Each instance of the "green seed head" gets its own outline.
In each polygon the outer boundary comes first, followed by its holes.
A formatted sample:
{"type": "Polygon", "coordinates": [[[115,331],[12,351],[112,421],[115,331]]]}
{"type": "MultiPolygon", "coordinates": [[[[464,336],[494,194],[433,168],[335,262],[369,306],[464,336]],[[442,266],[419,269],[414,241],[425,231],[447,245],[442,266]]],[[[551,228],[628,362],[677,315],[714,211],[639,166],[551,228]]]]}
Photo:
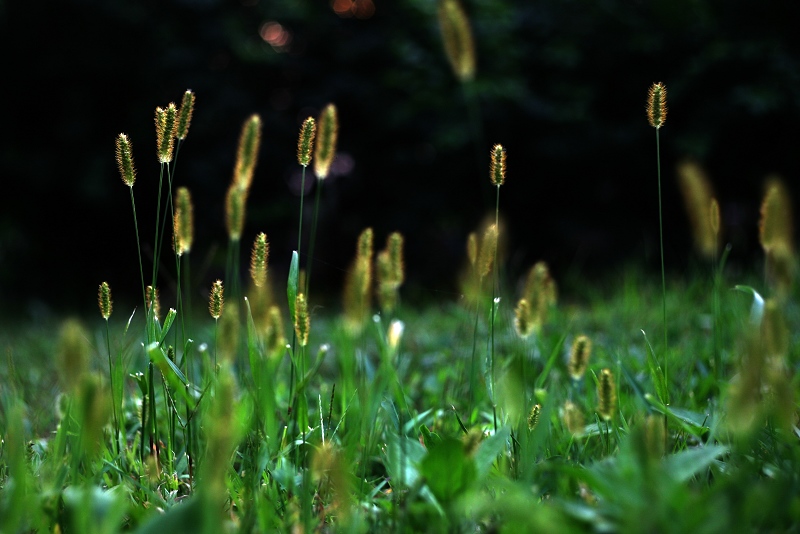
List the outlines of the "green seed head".
{"type": "Polygon", "coordinates": [[[475,50],[473,38],[468,18],[463,8],[458,0],[439,0],[438,17],[446,54],[455,75],[463,82],[473,80],[475,73],[475,50]]]}
{"type": "Polygon", "coordinates": [[[238,184],[241,189],[249,189],[252,180],[260,146],[261,128],[261,120],[259,115],[254,114],[245,122],[242,128],[239,140],[235,170],[234,182],[238,184]]]}
{"type": "Polygon", "coordinates": [[[245,218],[245,209],[248,191],[235,183],[231,183],[226,196],[226,225],[228,234],[231,241],[239,241],[242,235],[245,218]]]}
{"type": "Polygon", "coordinates": [[[183,141],[187,136],[192,117],[195,100],[195,95],[191,90],[187,90],[184,94],[179,112],[178,113],[178,120],[176,130],[176,138],[183,141]]]}
{"type": "Polygon", "coordinates": [[[541,410],[541,404],[535,404],[532,408],[529,414],[527,422],[528,422],[528,426],[529,430],[533,430],[537,425],[539,421],[541,410]]]}
{"type": "Polygon", "coordinates": [[[321,113],[318,121],[319,125],[319,135],[315,146],[314,163],[314,173],[320,179],[324,179],[328,176],[332,162],[335,156],[337,146],[338,130],[338,115],[336,106],[331,103],[325,107],[321,113]]]}
{"type": "Polygon", "coordinates": [[[112,312],[112,303],[109,284],[106,281],[100,284],[98,292],[98,302],[102,317],[107,320],[108,320],[112,312]]]}
{"type": "Polygon", "coordinates": [[[666,101],[667,95],[667,91],[664,85],[660,82],[653,84],[648,91],[647,106],[647,114],[650,125],[659,130],[664,124],[667,114],[667,105],[666,101]]]}
{"type": "Polygon", "coordinates": [[[73,391],[78,387],[85,372],[89,360],[90,350],[87,333],[79,321],[70,318],[62,324],[59,334],[57,349],[57,360],[59,372],[59,378],[63,389],[67,393],[73,391]]]}
{"type": "Polygon", "coordinates": [[[579,335],[574,341],[571,348],[568,366],[569,373],[573,380],[580,380],[585,373],[591,353],[592,346],[591,341],[586,335],[579,335]]]}
{"type": "Polygon", "coordinates": [[[307,346],[310,329],[310,317],[308,311],[307,301],[305,295],[302,293],[298,293],[296,297],[295,310],[294,327],[298,342],[302,347],[307,346]]]}
{"type": "Polygon", "coordinates": [[[176,246],[176,253],[179,255],[190,252],[193,241],[194,230],[193,207],[190,192],[186,187],[179,187],[176,192],[174,221],[176,246]]]}
{"type": "Polygon", "coordinates": [[[515,319],[514,324],[517,334],[524,339],[530,336],[534,331],[533,326],[531,310],[529,302],[524,297],[518,301],[517,307],[515,309],[515,319]]]}
{"type": "Polygon", "coordinates": [[[597,389],[598,402],[597,411],[602,418],[607,421],[613,418],[616,407],[617,398],[616,395],[616,386],[613,374],[609,369],[603,369],[600,373],[597,389]]]}
{"type": "Polygon", "coordinates": [[[506,150],[502,145],[496,144],[493,148],[491,154],[490,176],[492,184],[498,187],[504,183],[506,171],[506,150]]]}
{"type": "Polygon", "coordinates": [[[155,120],[158,158],[161,163],[168,163],[172,161],[174,144],[177,122],[177,109],[174,103],[170,103],[166,109],[156,107],[155,120]]]}
{"type": "Polygon", "coordinates": [[[264,287],[266,283],[268,265],[269,245],[266,234],[262,232],[257,235],[254,242],[251,255],[251,262],[250,271],[252,280],[256,287],[264,287]]]}
{"type": "Polygon", "coordinates": [[[120,133],[116,140],[116,159],[122,180],[127,186],[131,187],[135,184],[136,173],[132,156],[132,148],[131,143],[127,135],[120,133]]]}
{"type": "Polygon", "coordinates": [[[223,309],[224,303],[223,291],[224,291],[222,280],[218,280],[213,283],[209,299],[209,311],[212,317],[217,320],[221,317],[223,309]]]}
{"type": "Polygon", "coordinates": [[[316,130],[316,125],[315,121],[312,117],[308,117],[302,125],[298,142],[298,149],[297,151],[299,164],[304,167],[308,166],[312,158],[312,151],[316,130]]]}
{"type": "Polygon", "coordinates": [[[495,257],[497,248],[498,236],[498,230],[496,225],[493,224],[488,227],[484,233],[483,239],[481,243],[478,261],[480,277],[486,277],[491,271],[495,257]]]}
{"type": "Polygon", "coordinates": [[[563,407],[563,422],[569,432],[573,435],[580,435],[584,429],[584,417],[579,407],[567,399],[563,407]]]}

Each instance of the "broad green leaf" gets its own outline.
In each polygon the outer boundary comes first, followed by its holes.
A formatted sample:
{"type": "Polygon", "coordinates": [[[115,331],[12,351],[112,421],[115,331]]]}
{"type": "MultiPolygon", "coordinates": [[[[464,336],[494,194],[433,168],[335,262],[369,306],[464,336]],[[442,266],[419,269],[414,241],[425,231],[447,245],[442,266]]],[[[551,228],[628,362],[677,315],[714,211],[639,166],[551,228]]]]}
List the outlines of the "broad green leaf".
{"type": "Polygon", "coordinates": [[[436,446],[442,441],[441,437],[437,434],[430,431],[425,424],[419,426],[419,430],[422,435],[425,446],[428,449],[434,448],[436,446]]]}
{"type": "Polygon", "coordinates": [[[697,474],[706,469],[719,457],[727,453],[728,448],[721,445],[708,445],[708,446],[683,450],[675,454],[668,456],[665,460],[665,472],[677,482],[685,482],[697,474]]]}
{"type": "Polygon", "coordinates": [[[508,442],[510,435],[510,427],[502,427],[494,434],[483,441],[475,453],[474,458],[477,470],[478,479],[481,480],[487,475],[491,467],[498,455],[508,448],[508,442]]]}
{"type": "Polygon", "coordinates": [[[445,438],[435,447],[429,449],[428,453],[420,465],[420,472],[425,478],[426,483],[436,498],[443,503],[450,502],[469,488],[469,486],[477,479],[477,471],[474,461],[465,452],[463,443],[459,440],[454,438],[445,438]]]}
{"type": "Polygon", "coordinates": [[[744,285],[736,285],[733,289],[746,293],[752,294],[753,298],[753,302],[751,306],[750,321],[753,326],[759,326],[763,317],[765,303],[763,298],[755,289],[750,286],[744,285]]]}
{"type": "Polygon", "coordinates": [[[163,344],[174,321],[176,317],[177,313],[175,309],[170,308],[164,321],[164,324],[160,331],[159,344],[163,344]]]}
{"type": "Polygon", "coordinates": [[[176,365],[167,358],[163,350],[156,341],[146,347],[146,351],[151,361],[157,366],[172,389],[185,400],[193,404],[185,388],[188,382],[185,376],[176,365]]]}
{"type": "Polygon", "coordinates": [[[645,331],[641,330],[644,337],[647,349],[647,358],[651,379],[654,385],[659,400],[663,403],[668,403],[668,393],[666,379],[660,365],[657,361],[654,351],[645,331]]]}

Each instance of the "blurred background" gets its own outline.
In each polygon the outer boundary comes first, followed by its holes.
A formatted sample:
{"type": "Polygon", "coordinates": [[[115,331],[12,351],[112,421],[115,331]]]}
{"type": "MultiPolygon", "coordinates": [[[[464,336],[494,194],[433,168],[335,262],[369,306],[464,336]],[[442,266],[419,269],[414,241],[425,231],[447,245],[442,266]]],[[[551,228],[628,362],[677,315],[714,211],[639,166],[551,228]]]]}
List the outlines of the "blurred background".
{"type": "MultiPolygon", "coordinates": [[[[338,158],[323,191],[313,277],[318,299],[336,301],[361,229],[373,226],[378,249],[392,230],[406,236],[406,302],[459,298],[458,273],[464,264],[466,239],[494,209],[495,191],[489,181],[489,150],[495,142],[507,147],[508,174],[499,199],[506,232],[507,274],[512,282],[537,260],[547,260],[557,281],[570,276],[601,279],[632,263],[659,273],[655,132],[644,115],[648,87],[659,80],[667,86],[669,114],[661,135],[666,268],[675,275],[698,263],[685,210],[675,178],[677,162],[691,156],[705,169],[720,200],[724,240],[732,245],[731,263],[752,270],[761,264],[757,228],[764,177],[778,173],[797,197],[800,102],[800,3],[783,0],[596,0],[462,0],[474,36],[477,67],[474,82],[463,85],[453,73],[443,48],[435,0],[163,0],[107,2],[103,0],[5,1],[0,2],[3,67],[0,158],[3,197],[0,220],[0,315],[22,320],[66,312],[95,313],[97,284],[108,280],[118,303],[138,304],[139,286],[135,236],[128,189],[121,181],[114,161],[114,141],[121,131],[132,139],[138,177],[134,189],[146,266],[152,249],[159,165],[155,156],[154,111],[193,89],[197,97],[193,124],[180,152],[174,185],[190,187],[195,205],[196,236],[192,254],[192,287],[202,302],[215,278],[223,276],[227,241],[222,200],[231,179],[240,127],[249,114],[260,113],[263,123],[261,150],[247,209],[242,262],[245,267],[254,235],[264,230],[271,241],[270,277],[282,295],[291,252],[296,246],[300,183],[295,147],[301,122],[332,101],[339,110],[338,158]]],[[[315,182],[308,179],[304,228],[310,228],[315,182]]],[[[169,291],[175,271],[165,266],[160,284],[169,291]]]]}

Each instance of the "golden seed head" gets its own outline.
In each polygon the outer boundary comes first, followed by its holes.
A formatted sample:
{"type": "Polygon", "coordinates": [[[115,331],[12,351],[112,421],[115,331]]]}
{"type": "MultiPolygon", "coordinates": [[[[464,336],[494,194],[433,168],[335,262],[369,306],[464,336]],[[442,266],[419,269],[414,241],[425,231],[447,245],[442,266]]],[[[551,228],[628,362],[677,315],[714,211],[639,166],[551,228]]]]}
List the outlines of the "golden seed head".
{"type": "Polygon", "coordinates": [[[224,304],[224,298],[223,294],[224,290],[222,280],[216,280],[212,286],[209,299],[209,310],[212,317],[217,320],[221,317],[224,304]]]}
{"type": "Polygon", "coordinates": [[[295,308],[294,327],[299,345],[304,347],[308,344],[308,340],[310,329],[310,317],[308,311],[307,299],[303,293],[298,293],[296,297],[295,308]]]}
{"type": "Polygon", "coordinates": [[[579,407],[571,401],[567,400],[563,407],[563,422],[569,432],[575,436],[579,435],[583,432],[585,423],[583,414],[579,407]]]}
{"type": "Polygon", "coordinates": [[[261,120],[259,115],[254,114],[243,124],[238,143],[237,156],[234,174],[234,182],[242,189],[249,189],[253,176],[257,161],[260,146],[261,128],[261,120]]]}
{"type": "Polygon", "coordinates": [[[179,255],[190,252],[193,242],[194,229],[193,206],[189,190],[185,187],[179,187],[176,192],[175,205],[174,222],[176,253],[179,255]]]}
{"type": "Polygon", "coordinates": [[[659,459],[663,457],[665,448],[665,435],[664,420],[662,416],[654,414],[648,414],[645,419],[644,424],[644,433],[645,449],[649,457],[655,459],[659,459]]]}
{"type": "Polygon", "coordinates": [[[592,345],[590,339],[584,335],[579,335],[574,341],[571,348],[568,366],[569,373],[573,380],[580,380],[583,376],[586,370],[591,353],[592,345]]]}
{"type": "Polygon", "coordinates": [[[400,286],[404,281],[404,275],[405,273],[403,251],[404,239],[401,233],[397,232],[393,232],[387,239],[386,247],[389,254],[389,262],[391,278],[394,284],[400,286]]]}
{"type": "Polygon", "coordinates": [[[776,298],[770,298],[765,301],[761,330],[762,341],[761,345],[763,352],[766,356],[771,358],[775,357],[782,358],[788,355],[790,346],[790,337],[780,304],[776,298]]]}
{"type": "MultiPolygon", "coordinates": [[[[688,160],[681,163],[678,167],[678,179],[688,217],[691,224],[696,252],[705,258],[712,259],[716,256],[718,242],[716,233],[713,228],[713,221],[709,210],[714,194],[709,180],[701,167],[694,161],[688,160]]],[[[717,225],[719,215],[717,211],[717,225]]]]}
{"type": "Polygon", "coordinates": [[[369,313],[371,305],[372,272],[373,256],[373,233],[372,228],[367,228],[359,235],[355,260],[347,275],[344,293],[344,311],[348,326],[352,332],[360,331],[369,313]]]}
{"type": "Polygon", "coordinates": [[[74,319],[69,319],[62,324],[60,329],[56,354],[57,356],[58,375],[64,391],[70,391],[76,389],[80,383],[86,370],[90,355],[90,345],[88,341],[88,334],[80,322],[74,319]]]}
{"type": "Polygon", "coordinates": [[[523,294],[531,307],[532,315],[532,327],[535,332],[539,332],[547,320],[548,312],[557,302],[557,289],[556,284],[550,274],[548,264],[543,261],[539,261],[530,269],[523,294]]]}
{"type": "Polygon", "coordinates": [[[793,245],[792,217],[788,192],[781,180],[776,177],[770,177],[767,182],[765,195],[761,207],[761,217],[759,225],[759,234],[760,242],[764,250],[768,251],[773,248],[782,247],[792,251],[793,245]]]}
{"type": "Polygon", "coordinates": [[[148,310],[152,310],[153,316],[157,321],[160,317],[160,302],[158,289],[150,285],[146,287],[145,297],[148,310]]]}
{"type": "Polygon", "coordinates": [[[600,373],[597,389],[598,403],[597,408],[597,412],[603,419],[607,421],[613,418],[616,408],[616,386],[613,373],[608,369],[603,369],[600,373]]]}
{"type": "Polygon", "coordinates": [[[107,320],[108,320],[112,312],[112,302],[111,298],[110,287],[106,281],[100,284],[98,292],[98,302],[102,317],[107,320]]]}
{"type": "Polygon", "coordinates": [[[458,0],[439,0],[438,18],[444,44],[445,51],[454,73],[462,82],[473,80],[475,73],[475,48],[471,28],[466,14],[458,0]]]}
{"type": "Polygon", "coordinates": [[[304,167],[308,166],[312,158],[312,152],[316,130],[316,125],[315,121],[312,117],[308,117],[303,123],[300,132],[298,143],[297,155],[299,164],[304,167]]]}
{"type": "Polygon", "coordinates": [[[225,208],[226,216],[226,227],[230,241],[239,241],[242,234],[245,220],[246,204],[248,194],[248,190],[241,187],[235,183],[232,183],[227,191],[225,208]]]}
{"type": "Polygon", "coordinates": [[[648,91],[647,106],[647,113],[649,124],[653,127],[657,129],[661,128],[665,121],[667,114],[667,91],[664,85],[660,82],[653,84],[648,91]]]}
{"type": "Polygon", "coordinates": [[[719,236],[720,231],[721,221],[720,208],[717,199],[712,197],[709,204],[709,219],[711,228],[715,238],[717,241],[719,236]]]}
{"type": "Polygon", "coordinates": [[[172,161],[173,155],[174,142],[177,124],[177,109],[174,103],[170,103],[166,109],[156,107],[155,120],[158,158],[161,163],[168,163],[172,161]]]}
{"type": "Polygon", "coordinates": [[[479,273],[481,277],[486,277],[491,271],[494,261],[497,249],[498,237],[498,230],[496,225],[492,224],[486,229],[481,243],[478,261],[479,269],[479,273]]]}
{"type": "Polygon", "coordinates": [[[257,235],[254,241],[251,256],[251,260],[250,271],[252,280],[256,287],[265,287],[268,267],[269,247],[269,243],[266,234],[262,232],[257,235]]]}
{"type": "Polygon", "coordinates": [[[530,336],[534,332],[531,310],[529,302],[525,298],[521,298],[518,302],[515,311],[515,319],[514,324],[517,334],[524,339],[530,336]]]}
{"type": "Polygon", "coordinates": [[[528,416],[527,422],[529,430],[533,430],[537,425],[539,421],[541,410],[541,404],[535,404],[532,408],[528,416]]]}
{"type": "Polygon", "coordinates": [[[473,232],[469,234],[467,242],[467,253],[470,264],[475,268],[478,256],[478,238],[477,233],[473,232]]]}
{"type": "Polygon", "coordinates": [[[195,99],[195,95],[191,90],[187,90],[184,94],[179,112],[178,113],[178,120],[176,128],[176,139],[183,140],[187,137],[193,113],[195,99]]]}
{"type": "Polygon", "coordinates": [[[120,133],[116,140],[116,159],[122,180],[127,186],[131,187],[135,184],[136,173],[132,156],[132,148],[130,140],[124,133],[120,133]]]}
{"type": "Polygon", "coordinates": [[[506,150],[501,144],[495,144],[491,152],[490,176],[492,184],[498,187],[504,183],[506,172],[506,150]]]}
{"type": "Polygon", "coordinates": [[[319,136],[315,145],[314,164],[314,173],[320,179],[324,179],[328,176],[332,162],[335,156],[337,146],[338,132],[338,114],[336,106],[330,102],[322,111],[319,117],[319,136]]]}

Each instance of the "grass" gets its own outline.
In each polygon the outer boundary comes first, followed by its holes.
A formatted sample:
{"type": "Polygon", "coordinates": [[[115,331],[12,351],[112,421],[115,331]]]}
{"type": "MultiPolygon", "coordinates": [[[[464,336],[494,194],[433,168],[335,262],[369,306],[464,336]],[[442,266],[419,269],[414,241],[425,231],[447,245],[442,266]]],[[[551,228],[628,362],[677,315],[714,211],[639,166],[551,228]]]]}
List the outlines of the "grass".
{"type": "MultiPolygon", "coordinates": [[[[7,357],[0,367],[0,532],[256,532],[275,531],[311,532],[676,531],[796,530],[800,525],[800,435],[797,426],[798,353],[794,326],[800,322],[796,293],[772,299],[773,287],[756,274],[732,273],[722,260],[655,283],[634,266],[613,279],[587,284],[578,273],[564,273],[560,301],[537,311],[537,326],[523,339],[514,309],[516,281],[492,247],[486,248],[486,271],[465,279],[463,302],[442,300],[409,306],[391,294],[382,314],[373,302],[372,230],[361,235],[347,286],[349,313],[316,313],[294,253],[289,276],[269,274],[266,288],[231,282],[233,297],[211,303],[211,315],[190,307],[180,297],[160,321],[152,308],[145,313],[103,304],[97,318],[35,324],[1,340],[7,357]],[[576,374],[568,361],[572,342],[583,334],[591,343],[586,369],[576,374]],[[657,355],[648,341],[663,328],[671,344],[657,355]]],[[[401,236],[394,236],[380,255],[384,291],[396,291],[402,282],[401,236]]],[[[142,199],[172,199],[172,193],[136,191],[142,199]]],[[[250,174],[256,161],[252,150],[247,164],[237,163],[238,170],[250,174]]],[[[132,298],[140,292],[133,281],[119,292],[132,298]]],[[[174,161],[161,164],[171,183],[176,167],[174,161]]],[[[156,242],[168,242],[158,220],[156,242]]],[[[228,217],[244,220],[244,193],[238,215],[228,217]]],[[[181,294],[192,293],[184,279],[181,294]]]]}

